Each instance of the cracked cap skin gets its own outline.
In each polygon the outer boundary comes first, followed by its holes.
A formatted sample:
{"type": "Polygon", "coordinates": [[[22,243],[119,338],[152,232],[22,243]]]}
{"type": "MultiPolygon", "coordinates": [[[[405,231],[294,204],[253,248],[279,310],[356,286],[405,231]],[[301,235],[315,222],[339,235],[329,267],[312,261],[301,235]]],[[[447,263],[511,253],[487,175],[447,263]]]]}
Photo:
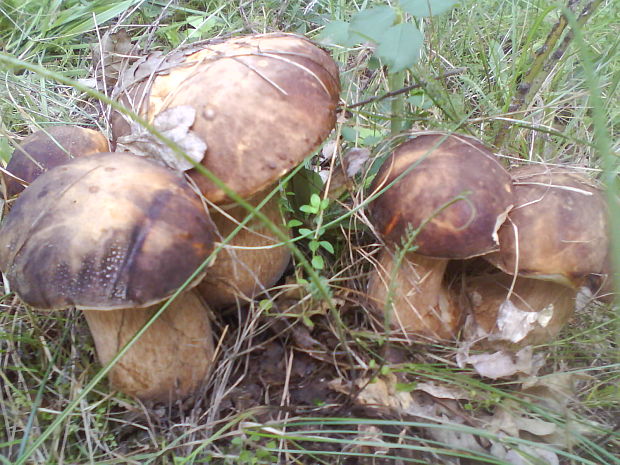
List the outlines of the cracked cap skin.
{"type": "Polygon", "coordinates": [[[172,295],[211,253],[215,236],[215,228],[198,197],[180,175],[153,162],[130,154],[102,153],[72,161],[49,170],[36,179],[20,196],[0,227],[0,269],[7,275],[13,289],[27,305],[40,309],[57,310],[74,306],[82,309],[109,310],[153,305],[172,295]]]}
{"type": "Polygon", "coordinates": [[[498,249],[496,233],[513,204],[513,200],[510,176],[490,150],[479,141],[468,136],[435,132],[418,134],[398,147],[385,161],[371,185],[372,193],[387,186],[401,176],[396,182],[370,204],[371,214],[378,232],[390,244],[399,246],[407,241],[408,234],[422,226],[412,244],[418,247],[416,253],[435,258],[462,259],[485,254],[498,249]]]}

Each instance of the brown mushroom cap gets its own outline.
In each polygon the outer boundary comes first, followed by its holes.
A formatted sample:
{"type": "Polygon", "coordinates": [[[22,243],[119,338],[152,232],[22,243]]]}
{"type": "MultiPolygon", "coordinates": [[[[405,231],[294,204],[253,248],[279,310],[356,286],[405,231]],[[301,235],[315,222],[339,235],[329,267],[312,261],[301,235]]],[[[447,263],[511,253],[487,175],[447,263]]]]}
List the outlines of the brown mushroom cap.
{"type": "MultiPolygon", "coordinates": [[[[328,54],[303,37],[278,33],[241,37],[206,46],[192,54],[169,57],[175,66],[165,63],[161,66],[165,71],[154,78],[150,87],[142,81],[129,90],[129,99],[136,103],[146,101],[140,112],[151,120],[166,109],[188,105],[196,109],[196,119],[191,129],[207,143],[207,149],[202,164],[210,170],[241,196],[246,198],[267,187],[309,155],[327,136],[335,124],[335,111],[340,91],[337,65],[328,54]]],[[[207,199],[216,203],[226,200],[224,192],[194,169],[189,172],[207,199]]],[[[128,133],[129,126],[117,118],[112,130],[116,137],[128,133]]]]}
{"type": "Polygon", "coordinates": [[[484,254],[497,249],[496,231],[502,223],[513,202],[509,175],[489,149],[472,137],[439,133],[423,133],[400,145],[382,166],[370,188],[375,191],[388,185],[408,169],[406,174],[370,204],[371,213],[377,230],[387,242],[398,245],[404,242],[409,231],[424,225],[413,243],[418,246],[417,253],[435,258],[466,258],[484,254]],[[467,200],[459,200],[442,209],[447,204],[460,196],[465,196],[467,200]]]}
{"type": "Polygon", "coordinates": [[[508,216],[509,220],[499,230],[500,251],[485,257],[504,272],[511,274],[517,271],[519,275],[551,280],[574,287],[580,286],[587,275],[604,272],[609,245],[608,223],[606,201],[599,188],[590,180],[578,174],[569,168],[537,165],[526,165],[512,170],[515,207],[508,216]]]}
{"type": "MultiPolygon", "coordinates": [[[[46,170],[63,163],[76,156],[86,156],[94,153],[105,152],[110,150],[108,141],[102,133],[91,129],[74,126],[57,126],[38,131],[25,138],[14,151],[7,166],[7,171],[24,181],[30,183],[46,170]]],[[[5,175],[7,194],[9,198],[19,193],[24,189],[23,185],[13,178],[5,175]]]]}
{"type": "Polygon", "coordinates": [[[148,306],[163,300],[177,290],[213,250],[214,227],[197,195],[189,188],[181,176],[153,162],[132,155],[103,153],[73,160],[41,174],[20,196],[0,227],[0,267],[7,275],[15,291],[27,304],[40,309],[60,309],[72,306],[80,308],[104,310],[148,306]]]}

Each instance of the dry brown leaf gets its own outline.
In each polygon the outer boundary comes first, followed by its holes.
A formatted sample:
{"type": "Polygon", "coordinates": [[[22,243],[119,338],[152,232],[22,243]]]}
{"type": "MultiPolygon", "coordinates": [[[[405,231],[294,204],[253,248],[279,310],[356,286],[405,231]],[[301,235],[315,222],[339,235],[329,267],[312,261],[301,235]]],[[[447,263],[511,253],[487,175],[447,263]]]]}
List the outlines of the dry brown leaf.
{"type": "Polygon", "coordinates": [[[349,178],[353,178],[356,174],[360,173],[370,158],[371,153],[369,149],[365,148],[351,148],[344,154],[343,159],[344,164],[346,173],[349,178]]]}
{"type": "Polygon", "coordinates": [[[406,411],[413,405],[413,399],[410,393],[396,390],[396,378],[394,374],[389,373],[384,377],[377,378],[369,382],[369,379],[360,378],[355,381],[355,385],[342,379],[331,380],[328,385],[332,390],[349,395],[353,393],[354,388],[361,389],[357,394],[355,401],[357,404],[365,406],[387,407],[402,412],[406,411]]]}
{"type": "Polygon", "coordinates": [[[436,398],[457,400],[462,399],[472,399],[467,390],[466,390],[457,386],[446,384],[440,384],[428,382],[421,382],[416,384],[415,390],[424,392],[436,398]]]}
{"type": "Polygon", "coordinates": [[[153,159],[179,171],[185,171],[192,168],[204,158],[207,145],[191,128],[196,116],[196,110],[189,106],[178,106],[166,110],[158,114],[153,121],[153,125],[164,136],[177,144],[187,155],[191,160],[181,157],[160,139],[146,130],[141,126],[136,124],[132,126],[132,134],[118,138],[117,145],[120,149],[129,151],[137,155],[153,159]]]}
{"type": "Polygon", "coordinates": [[[117,30],[108,30],[101,38],[100,43],[92,44],[91,46],[93,62],[96,72],[96,79],[100,80],[103,76],[107,85],[115,85],[122,71],[127,65],[131,61],[136,58],[132,55],[139,53],[139,47],[131,42],[131,38],[125,29],[119,29],[117,30]]]}

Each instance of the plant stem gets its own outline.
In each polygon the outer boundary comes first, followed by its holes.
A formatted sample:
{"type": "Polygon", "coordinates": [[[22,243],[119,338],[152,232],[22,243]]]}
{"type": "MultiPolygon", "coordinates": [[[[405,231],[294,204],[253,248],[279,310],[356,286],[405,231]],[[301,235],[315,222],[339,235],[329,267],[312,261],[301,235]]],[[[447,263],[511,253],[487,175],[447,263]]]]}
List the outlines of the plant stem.
{"type": "MultiPolygon", "coordinates": [[[[566,12],[572,12],[568,5],[547,37],[543,46],[539,48],[535,55],[534,60],[524,78],[519,82],[508,111],[512,113],[517,112],[526,106],[536,95],[542,84],[553,68],[552,64],[560,60],[573,38],[573,31],[568,32],[556,50],[556,46],[569,23],[566,12]]],[[[590,0],[583,9],[576,22],[579,26],[583,26],[601,4],[603,0],[590,0]]],[[[509,123],[505,123],[499,128],[494,141],[494,146],[500,147],[509,134],[509,123]]]]}
{"type": "MultiPolygon", "coordinates": [[[[403,130],[404,123],[405,103],[405,99],[404,95],[400,95],[391,100],[391,124],[390,129],[391,135],[395,135],[399,133],[403,130]]],[[[388,78],[388,83],[390,91],[403,88],[405,81],[405,72],[401,70],[401,72],[390,74],[388,78]]]]}

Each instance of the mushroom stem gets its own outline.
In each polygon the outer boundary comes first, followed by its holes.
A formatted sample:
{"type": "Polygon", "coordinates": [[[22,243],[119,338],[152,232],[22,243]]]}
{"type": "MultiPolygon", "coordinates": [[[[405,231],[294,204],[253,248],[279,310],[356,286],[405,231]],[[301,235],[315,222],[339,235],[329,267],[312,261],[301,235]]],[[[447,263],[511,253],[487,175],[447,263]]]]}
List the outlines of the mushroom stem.
{"type": "MultiPolygon", "coordinates": [[[[180,295],[149,327],[146,331],[117,362],[108,374],[113,387],[129,395],[145,400],[165,402],[185,397],[195,392],[205,380],[211,367],[214,352],[208,308],[196,291],[192,290],[180,295]]],[[[143,309],[97,310],[85,310],[84,313],[93,337],[100,362],[105,365],[110,362],[120,350],[160,308],[161,303],[143,309]]]]}
{"type": "MultiPolygon", "coordinates": [[[[283,274],[290,259],[290,251],[286,245],[273,246],[282,242],[260,219],[253,218],[236,234],[218,254],[214,263],[198,288],[206,302],[215,309],[251,299],[257,294],[274,285],[283,274]]],[[[229,207],[221,207],[225,214],[215,210],[209,212],[222,239],[226,238],[249,213],[246,209],[235,204],[229,207]]],[[[285,226],[279,206],[278,199],[275,195],[260,210],[274,223],[284,230],[285,226]]],[[[253,206],[257,206],[271,188],[252,197],[249,201],[253,206]]]]}
{"type": "Polygon", "coordinates": [[[449,260],[428,258],[412,253],[406,254],[398,270],[393,270],[397,263],[394,253],[387,249],[383,249],[377,263],[370,277],[368,288],[368,297],[375,308],[383,317],[389,308],[387,297],[391,297],[391,313],[387,316],[390,326],[408,336],[412,335],[434,339],[447,339],[455,337],[461,322],[461,314],[455,300],[443,283],[443,276],[449,260]]]}

